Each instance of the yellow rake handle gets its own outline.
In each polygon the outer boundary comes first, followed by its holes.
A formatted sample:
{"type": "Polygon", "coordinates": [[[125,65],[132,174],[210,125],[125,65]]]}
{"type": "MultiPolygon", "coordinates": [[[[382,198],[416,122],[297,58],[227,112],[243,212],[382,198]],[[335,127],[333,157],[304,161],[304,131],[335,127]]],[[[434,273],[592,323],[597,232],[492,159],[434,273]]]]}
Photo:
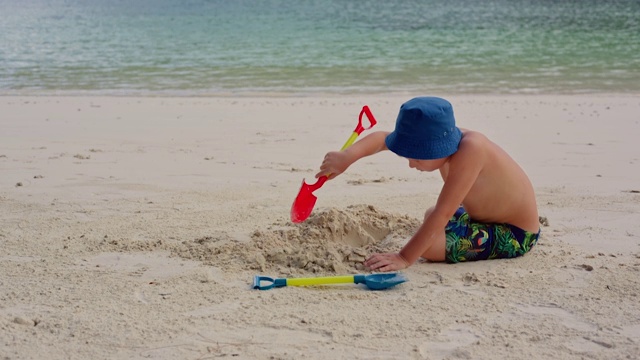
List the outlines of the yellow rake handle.
{"type": "Polygon", "coordinates": [[[335,284],[350,283],[354,283],[354,275],[349,275],[347,276],[339,276],[325,277],[303,278],[298,278],[286,279],[286,286],[308,286],[312,285],[335,284]]]}

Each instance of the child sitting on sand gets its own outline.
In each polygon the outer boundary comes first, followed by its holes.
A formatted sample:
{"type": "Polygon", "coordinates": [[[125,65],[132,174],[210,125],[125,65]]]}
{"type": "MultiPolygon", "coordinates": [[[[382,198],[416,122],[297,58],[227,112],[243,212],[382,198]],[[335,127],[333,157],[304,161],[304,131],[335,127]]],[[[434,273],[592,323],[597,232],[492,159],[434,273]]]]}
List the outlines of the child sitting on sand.
{"type": "Polygon", "coordinates": [[[426,211],[422,225],[399,253],[372,254],[364,264],[372,270],[391,271],[407,268],[421,257],[431,261],[455,262],[499,258],[510,258],[524,255],[537,242],[540,230],[535,194],[531,183],[524,171],[504,150],[480,133],[456,127],[452,105],[446,100],[435,97],[417,97],[401,105],[394,132],[373,132],[342,152],[327,152],[316,178],[326,174],[331,179],[342,173],[353,163],[362,158],[387,149],[408,160],[409,167],[422,171],[440,171],[444,184],[435,205],[426,211]]]}

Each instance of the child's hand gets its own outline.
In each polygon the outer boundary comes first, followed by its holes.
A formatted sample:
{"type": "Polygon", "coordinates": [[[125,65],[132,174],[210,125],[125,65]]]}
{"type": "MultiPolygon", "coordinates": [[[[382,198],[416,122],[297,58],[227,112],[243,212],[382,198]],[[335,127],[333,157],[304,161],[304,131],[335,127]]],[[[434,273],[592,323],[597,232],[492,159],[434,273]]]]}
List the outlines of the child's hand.
{"type": "Polygon", "coordinates": [[[372,270],[376,270],[386,272],[405,269],[411,265],[398,253],[383,253],[381,254],[374,254],[369,257],[363,264],[368,267],[372,270]]]}
{"type": "Polygon", "coordinates": [[[320,171],[315,175],[315,179],[325,175],[330,179],[334,178],[345,171],[349,166],[352,162],[349,158],[346,152],[341,151],[339,152],[330,152],[326,154],[322,163],[320,167],[320,171]]]}

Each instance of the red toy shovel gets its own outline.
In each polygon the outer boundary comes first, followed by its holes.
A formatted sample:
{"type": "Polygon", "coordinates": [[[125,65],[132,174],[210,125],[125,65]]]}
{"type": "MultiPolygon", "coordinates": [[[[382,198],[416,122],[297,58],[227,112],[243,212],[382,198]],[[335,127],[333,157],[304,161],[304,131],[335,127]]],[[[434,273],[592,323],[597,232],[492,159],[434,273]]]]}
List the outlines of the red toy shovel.
{"type": "MultiPolygon", "coordinates": [[[[312,193],[321,187],[325,183],[328,178],[327,176],[322,176],[313,184],[308,184],[303,180],[300,190],[291,208],[291,220],[295,223],[300,223],[307,219],[311,213],[318,198],[312,193]]],[[[368,106],[365,105],[360,112],[357,126],[350,137],[341,149],[341,151],[347,148],[353,144],[358,136],[365,130],[372,128],[377,123],[368,106]],[[362,122],[363,115],[365,115],[369,121],[370,125],[366,128],[363,127],[362,122]]]]}

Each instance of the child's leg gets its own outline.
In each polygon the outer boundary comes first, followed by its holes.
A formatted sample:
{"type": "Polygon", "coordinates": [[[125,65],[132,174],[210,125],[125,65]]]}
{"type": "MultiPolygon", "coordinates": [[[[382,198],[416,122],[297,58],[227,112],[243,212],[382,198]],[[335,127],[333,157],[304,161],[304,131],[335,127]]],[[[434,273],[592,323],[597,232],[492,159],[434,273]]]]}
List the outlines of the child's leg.
{"type": "MultiPolygon", "coordinates": [[[[429,261],[436,262],[441,262],[445,261],[446,251],[446,239],[444,229],[443,229],[442,233],[437,235],[438,237],[435,242],[431,245],[429,249],[422,254],[421,257],[429,261]]],[[[431,214],[435,207],[431,207],[426,211],[425,216],[425,222],[427,217],[431,214]]]]}

